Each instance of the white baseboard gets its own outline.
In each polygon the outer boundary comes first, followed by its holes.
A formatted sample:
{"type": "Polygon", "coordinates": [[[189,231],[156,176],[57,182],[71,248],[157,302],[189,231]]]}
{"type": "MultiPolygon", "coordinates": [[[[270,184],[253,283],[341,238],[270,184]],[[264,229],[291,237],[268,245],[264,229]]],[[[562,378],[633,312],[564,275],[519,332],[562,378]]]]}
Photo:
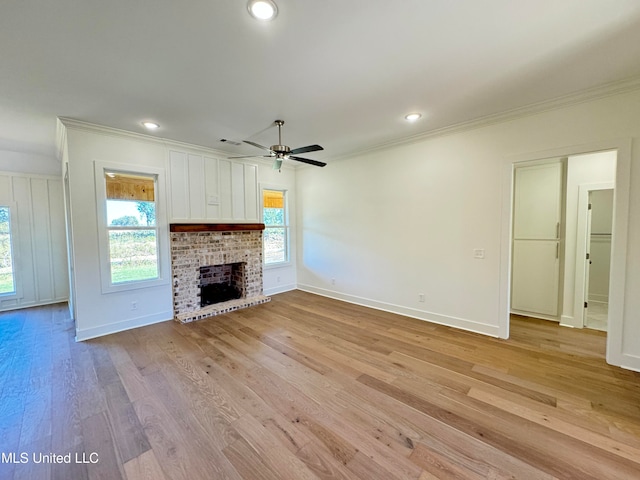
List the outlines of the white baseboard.
{"type": "Polygon", "coordinates": [[[576,323],[576,318],[572,316],[564,315],[562,315],[560,321],[560,325],[564,327],[577,328],[583,328],[583,325],[576,323]]]}
{"type": "Polygon", "coordinates": [[[76,335],[75,340],[78,342],[83,341],[102,336],[120,332],[173,319],[173,311],[169,311],[146,316],[139,317],[96,327],[79,330],[76,330],[76,335]]]}
{"type": "Polygon", "coordinates": [[[607,363],[626,369],[635,371],[640,373],[640,357],[632,354],[624,353],[618,356],[609,355],[609,349],[607,349],[607,363]]]}
{"type": "Polygon", "coordinates": [[[35,302],[31,302],[8,304],[2,305],[0,308],[0,312],[5,312],[18,310],[42,306],[52,305],[60,303],[64,303],[68,302],[68,298],[60,298],[62,299],[57,299],[35,302]]]}
{"type": "Polygon", "coordinates": [[[545,320],[549,321],[553,321],[558,323],[561,321],[557,316],[553,316],[542,314],[534,313],[530,312],[511,309],[511,314],[528,317],[545,320]]]}
{"type": "Polygon", "coordinates": [[[288,285],[284,285],[270,288],[263,290],[263,294],[268,296],[286,292],[294,290],[298,288],[296,284],[286,284],[288,285]]]}
{"type": "Polygon", "coordinates": [[[499,337],[499,326],[481,323],[471,320],[434,313],[403,306],[388,303],[330,290],[320,288],[304,284],[298,284],[297,288],[303,291],[347,302],[409,317],[421,320],[495,337],[499,337]]]}

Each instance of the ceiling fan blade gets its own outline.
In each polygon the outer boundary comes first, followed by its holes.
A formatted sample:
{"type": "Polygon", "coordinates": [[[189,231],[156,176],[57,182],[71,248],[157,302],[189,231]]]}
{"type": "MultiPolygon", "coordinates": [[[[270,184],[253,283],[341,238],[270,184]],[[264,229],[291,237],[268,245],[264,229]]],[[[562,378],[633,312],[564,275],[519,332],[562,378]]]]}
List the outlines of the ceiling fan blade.
{"type": "Polygon", "coordinates": [[[227,157],[227,159],[232,159],[251,158],[257,158],[266,157],[268,158],[274,156],[272,155],[246,155],[244,156],[239,156],[227,157]]]}
{"type": "Polygon", "coordinates": [[[324,148],[319,145],[315,144],[316,145],[310,145],[303,147],[297,148],[290,151],[289,153],[294,155],[311,152],[323,150],[323,149],[324,148]]]}
{"type": "Polygon", "coordinates": [[[292,156],[288,156],[289,159],[301,162],[320,167],[323,167],[327,165],[326,163],[310,159],[300,157],[292,156]]]}
{"type": "Polygon", "coordinates": [[[259,148],[269,151],[271,151],[271,149],[267,147],[261,145],[251,141],[245,140],[243,140],[243,142],[259,148]]]}

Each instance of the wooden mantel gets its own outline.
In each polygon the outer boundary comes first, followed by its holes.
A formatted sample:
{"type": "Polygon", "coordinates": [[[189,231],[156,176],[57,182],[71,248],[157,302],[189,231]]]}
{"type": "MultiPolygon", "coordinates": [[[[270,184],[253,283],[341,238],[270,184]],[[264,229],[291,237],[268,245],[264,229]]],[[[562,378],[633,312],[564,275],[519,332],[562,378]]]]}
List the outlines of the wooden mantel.
{"type": "Polygon", "coordinates": [[[207,232],[230,231],[241,231],[264,230],[266,226],[262,223],[234,223],[228,224],[216,223],[172,223],[170,226],[170,232],[207,232]]]}

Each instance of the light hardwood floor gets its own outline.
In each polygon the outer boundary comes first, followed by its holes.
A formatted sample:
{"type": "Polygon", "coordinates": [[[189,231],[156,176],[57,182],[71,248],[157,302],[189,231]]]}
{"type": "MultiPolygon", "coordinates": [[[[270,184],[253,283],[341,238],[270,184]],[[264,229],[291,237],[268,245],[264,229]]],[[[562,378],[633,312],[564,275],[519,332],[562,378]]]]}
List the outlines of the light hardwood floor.
{"type": "Polygon", "coordinates": [[[640,375],[604,363],[605,335],[599,331],[563,329],[552,323],[514,317],[509,341],[489,338],[295,291],[275,296],[271,303],[186,325],[167,322],[76,344],[65,304],[0,314],[0,452],[11,452],[72,454],[71,464],[0,463],[0,479],[10,479],[232,479],[533,479],[569,478],[602,480],[640,478],[640,375]],[[97,452],[98,463],[75,463],[75,453],[89,462],[97,452]]]}

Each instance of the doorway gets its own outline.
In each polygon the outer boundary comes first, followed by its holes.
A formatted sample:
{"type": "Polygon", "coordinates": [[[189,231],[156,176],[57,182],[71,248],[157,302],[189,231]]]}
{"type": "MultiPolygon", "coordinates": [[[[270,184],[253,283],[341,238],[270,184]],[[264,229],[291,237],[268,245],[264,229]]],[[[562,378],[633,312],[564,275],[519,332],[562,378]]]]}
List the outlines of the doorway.
{"type": "Polygon", "coordinates": [[[611,246],[612,234],[614,189],[609,189],[588,190],[587,227],[586,231],[585,288],[585,310],[583,318],[584,327],[607,332],[610,275],[611,263],[611,246]]]}
{"type": "Polygon", "coordinates": [[[617,151],[604,151],[533,162],[525,162],[514,166],[511,309],[511,313],[557,321],[562,325],[577,328],[589,327],[607,331],[607,322],[602,322],[605,306],[608,312],[608,298],[612,233],[613,195],[617,158],[617,151]],[[588,228],[591,217],[588,208],[591,198],[598,202],[592,241],[588,228]],[[589,288],[590,283],[587,275],[594,269],[592,283],[596,297],[591,297],[593,308],[588,312],[589,288]],[[593,267],[593,259],[587,258],[592,247],[598,258],[597,266],[593,267]],[[589,312],[592,320],[587,322],[589,312]]]}
{"type": "MultiPolygon", "coordinates": [[[[632,139],[616,139],[618,140],[599,141],[579,146],[568,146],[542,151],[510,156],[505,166],[503,180],[503,198],[501,242],[499,338],[509,338],[509,327],[511,312],[511,296],[513,247],[513,216],[514,172],[517,167],[536,160],[555,157],[566,157],[578,164],[582,164],[585,158],[599,153],[612,152],[616,158],[613,175],[608,188],[615,187],[612,238],[607,327],[607,346],[606,359],[609,364],[640,370],[640,359],[624,351],[625,313],[624,309],[626,289],[627,250],[630,191],[631,153],[632,139]]],[[[573,221],[567,216],[564,231],[564,264],[562,286],[564,293],[559,311],[561,325],[583,329],[584,297],[584,256],[580,257],[577,253],[578,248],[586,255],[586,242],[578,242],[577,231],[578,195],[570,195],[568,184],[564,212],[574,215],[573,221]]],[[[567,175],[571,177],[571,188],[577,190],[582,183],[589,183],[595,180],[574,177],[569,166],[567,175]]]]}

